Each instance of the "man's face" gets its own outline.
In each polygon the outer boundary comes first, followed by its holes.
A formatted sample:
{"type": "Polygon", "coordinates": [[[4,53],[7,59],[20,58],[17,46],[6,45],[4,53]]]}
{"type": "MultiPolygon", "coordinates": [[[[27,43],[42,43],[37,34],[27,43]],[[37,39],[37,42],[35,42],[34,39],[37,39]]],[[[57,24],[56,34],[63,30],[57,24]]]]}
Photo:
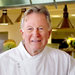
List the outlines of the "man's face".
{"type": "Polygon", "coordinates": [[[25,31],[22,31],[22,37],[24,41],[24,44],[26,49],[31,55],[36,54],[37,54],[42,51],[47,43],[50,33],[50,31],[48,31],[48,25],[47,20],[45,15],[41,13],[32,13],[28,15],[25,17],[24,25],[23,30],[25,31]]]}

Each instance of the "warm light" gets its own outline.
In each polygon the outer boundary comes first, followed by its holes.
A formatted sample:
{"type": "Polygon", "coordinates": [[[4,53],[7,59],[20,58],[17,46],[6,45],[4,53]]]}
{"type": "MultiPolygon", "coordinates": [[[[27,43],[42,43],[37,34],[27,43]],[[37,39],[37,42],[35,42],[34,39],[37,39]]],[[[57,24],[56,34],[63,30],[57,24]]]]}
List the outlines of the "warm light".
{"type": "Polygon", "coordinates": [[[8,23],[0,23],[0,25],[8,25],[8,23]]]}
{"type": "Polygon", "coordinates": [[[52,31],[57,31],[57,29],[52,29],[52,31]]]}
{"type": "Polygon", "coordinates": [[[10,19],[7,14],[7,10],[5,9],[1,10],[3,11],[2,15],[0,19],[0,25],[8,25],[9,22],[9,24],[13,24],[13,23],[10,19]]]}
{"type": "Polygon", "coordinates": [[[59,15],[51,15],[51,17],[58,18],[62,16],[59,15]]]}
{"type": "Polygon", "coordinates": [[[75,16],[75,14],[70,15],[73,16],[75,16]]]}

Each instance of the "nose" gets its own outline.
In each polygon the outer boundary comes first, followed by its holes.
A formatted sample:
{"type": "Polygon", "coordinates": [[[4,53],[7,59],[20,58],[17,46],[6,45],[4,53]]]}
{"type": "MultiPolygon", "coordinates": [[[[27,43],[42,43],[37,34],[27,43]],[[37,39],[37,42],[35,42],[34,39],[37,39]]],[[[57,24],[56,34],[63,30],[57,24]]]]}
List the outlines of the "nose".
{"type": "Polygon", "coordinates": [[[34,36],[39,37],[40,35],[40,33],[38,29],[39,28],[35,29],[34,28],[33,34],[34,36]]]}

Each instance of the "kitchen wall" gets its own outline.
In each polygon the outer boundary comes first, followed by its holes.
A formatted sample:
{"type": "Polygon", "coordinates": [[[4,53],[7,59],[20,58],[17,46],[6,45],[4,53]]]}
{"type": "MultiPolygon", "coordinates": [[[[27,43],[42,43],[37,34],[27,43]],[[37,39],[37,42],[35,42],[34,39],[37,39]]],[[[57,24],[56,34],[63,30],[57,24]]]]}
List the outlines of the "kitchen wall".
{"type": "MultiPolygon", "coordinates": [[[[8,15],[11,20],[12,20],[13,24],[14,25],[10,25],[10,23],[8,26],[4,26],[2,24],[0,27],[0,32],[8,32],[8,39],[12,39],[16,41],[17,45],[19,44],[19,43],[22,39],[20,31],[20,22],[18,23],[15,22],[16,18],[17,19],[21,12],[21,8],[14,8],[16,9],[12,8],[13,9],[9,8],[7,12],[8,15]]],[[[57,27],[58,23],[62,20],[63,14],[63,9],[65,4],[61,5],[57,5],[58,9],[56,9],[54,5],[50,5],[46,6],[48,9],[50,13],[52,22],[52,27],[53,29],[57,27]],[[61,17],[53,17],[53,15],[58,15],[61,17]]],[[[70,15],[73,14],[75,14],[75,4],[68,4],[68,6],[69,18],[71,22],[73,25],[74,27],[75,25],[75,16],[70,15]]],[[[58,38],[58,37],[61,38],[63,36],[63,38],[64,38],[66,34],[65,31],[67,32],[70,31],[71,29],[68,30],[59,30],[58,33],[57,32],[58,31],[53,31],[53,32],[52,36],[58,38]],[[63,34],[62,36],[60,35],[56,37],[56,33],[58,34],[61,34],[61,32],[63,32],[64,31],[64,35],[65,33],[64,37],[63,34]]],[[[0,10],[0,18],[2,14],[2,10],[0,10]]],[[[73,34],[75,34],[75,29],[72,30],[73,34]]],[[[26,7],[27,9],[30,7],[26,7]]],[[[69,33],[67,33],[67,34],[68,34],[69,33]]]]}
{"type": "Polygon", "coordinates": [[[19,44],[19,42],[23,39],[21,39],[20,26],[19,24],[13,24],[15,25],[4,26],[0,26],[0,32],[8,32],[8,39],[12,39],[15,40],[17,45],[19,44]]]}

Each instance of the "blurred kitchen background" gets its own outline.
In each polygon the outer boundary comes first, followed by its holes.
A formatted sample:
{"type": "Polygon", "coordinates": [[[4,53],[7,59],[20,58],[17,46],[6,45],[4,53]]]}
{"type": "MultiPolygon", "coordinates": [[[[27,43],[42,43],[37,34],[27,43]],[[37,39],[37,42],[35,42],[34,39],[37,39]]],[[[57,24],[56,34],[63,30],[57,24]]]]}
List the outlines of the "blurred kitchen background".
{"type": "Polygon", "coordinates": [[[4,52],[3,47],[4,40],[5,41],[10,39],[15,41],[16,43],[16,47],[22,39],[20,31],[20,24],[21,18],[24,12],[32,6],[35,5],[45,5],[49,11],[50,13],[51,19],[52,33],[48,42],[48,46],[62,50],[68,53],[74,57],[75,57],[75,0],[0,0],[0,53],[4,52]]]}

